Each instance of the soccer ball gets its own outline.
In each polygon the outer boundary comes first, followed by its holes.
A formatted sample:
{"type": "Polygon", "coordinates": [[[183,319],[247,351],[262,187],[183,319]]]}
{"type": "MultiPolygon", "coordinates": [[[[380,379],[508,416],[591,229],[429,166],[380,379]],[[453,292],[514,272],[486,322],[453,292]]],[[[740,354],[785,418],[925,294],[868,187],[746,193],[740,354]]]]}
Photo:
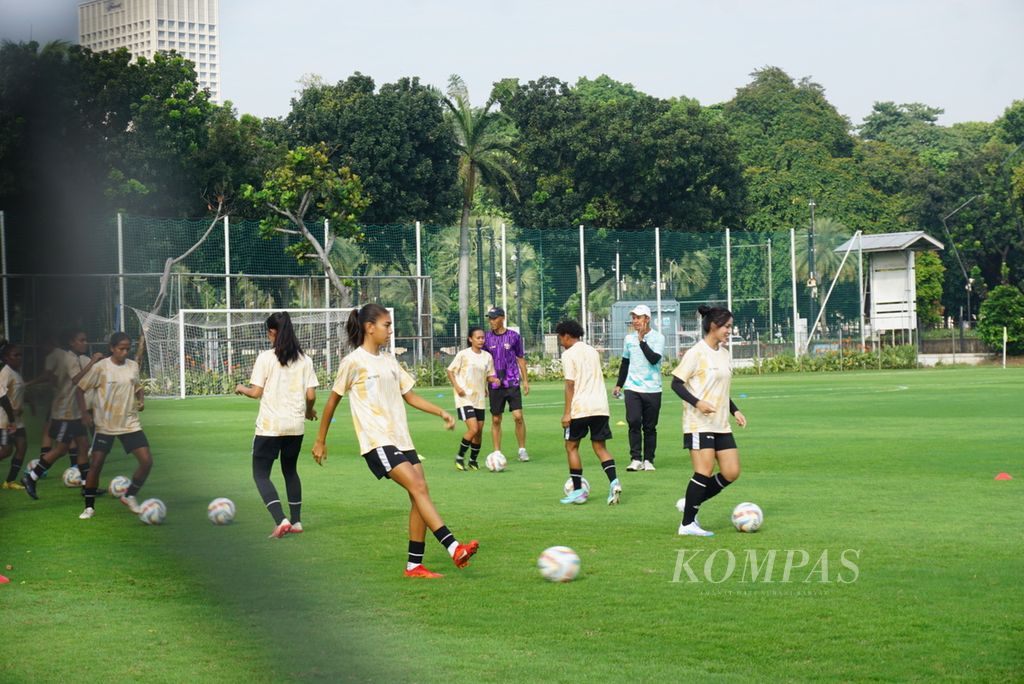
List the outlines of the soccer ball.
{"type": "MultiPolygon", "coordinates": [[[[571,476],[564,484],[563,490],[566,496],[570,494],[574,491],[573,484],[571,476]]],[[[589,497],[590,489],[590,485],[586,478],[581,478],[582,488],[587,494],[589,497]]],[[[565,548],[563,547],[553,547],[556,548],[565,548]]]]}
{"type": "Polygon", "coordinates": [[[500,451],[493,451],[486,456],[485,463],[487,469],[492,472],[501,472],[507,467],[507,459],[500,451]]]}
{"type": "Polygon", "coordinates": [[[754,503],[744,502],[737,505],[732,512],[732,521],[737,530],[744,532],[755,532],[760,528],[763,522],[763,513],[760,507],[754,503]]]}
{"type": "Polygon", "coordinates": [[[83,486],[80,470],[76,467],[72,466],[67,468],[63,473],[62,480],[65,486],[71,488],[83,486]]]}
{"type": "Polygon", "coordinates": [[[113,478],[108,485],[108,490],[112,497],[120,497],[124,495],[131,484],[130,478],[120,475],[113,478]]]}
{"type": "Polygon", "coordinates": [[[235,504],[228,498],[221,497],[212,500],[208,506],[208,517],[211,522],[216,525],[224,525],[229,523],[234,519],[235,513],[235,504]]]}
{"type": "Polygon", "coordinates": [[[167,513],[165,504],[159,499],[155,498],[151,498],[144,501],[140,506],[140,511],[138,515],[141,522],[148,525],[158,525],[164,522],[167,513]]]}
{"type": "Polygon", "coordinates": [[[555,546],[544,550],[538,559],[538,568],[542,576],[546,579],[553,582],[567,582],[572,580],[578,575],[580,568],[580,558],[571,548],[564,546],[555,546]]]}

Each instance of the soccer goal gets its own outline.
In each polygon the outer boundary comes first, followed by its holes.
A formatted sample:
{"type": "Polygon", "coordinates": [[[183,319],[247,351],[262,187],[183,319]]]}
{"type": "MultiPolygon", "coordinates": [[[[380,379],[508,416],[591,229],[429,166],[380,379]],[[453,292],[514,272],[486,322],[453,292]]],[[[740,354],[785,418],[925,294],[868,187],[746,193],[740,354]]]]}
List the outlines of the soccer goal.
{"type": "MultiPolygon", "coordinates": [[[[280,309],[183,309],[171,318],[134,309],[146,339],[146,354],[149,366],[148,393],[169,396],[223,395],[233,393],[236,383],[247,383],[257,355],[269,347],[266,328],[266,317],[280,309]]],[[[329,386],[342,354],[349,350],[344,328],[352,308],[332,309],[287,309],[298,339],[304,351],[313,361],[321,386],[329,386]]],[[[394,354],[394,336],[389,343],[394,354]]],[[[394,320],[394,310],[387,308],[394,320]]]]}

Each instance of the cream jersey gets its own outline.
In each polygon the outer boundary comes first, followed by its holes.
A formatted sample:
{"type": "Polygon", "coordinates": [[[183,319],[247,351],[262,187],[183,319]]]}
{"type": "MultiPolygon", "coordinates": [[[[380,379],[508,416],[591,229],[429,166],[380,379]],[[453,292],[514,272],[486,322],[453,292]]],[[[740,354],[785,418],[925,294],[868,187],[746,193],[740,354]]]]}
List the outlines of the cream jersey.
{"type": "Polygon", "coordinates": [[[306,400],[306,391],[319,385],[311,358],[303,354],[286,366],[282,366],[273,349],[260,353],[255,362],[249,383],[263,388],[256,424],[255,434],[259,436],[286,436],[303,435],[305,430],[306,400]]]}
{"type": "Polygon", "coordinates": [[[78,383],[78,387],[85,391],[96,390],[95,403],[92,409],[93,419],[97,433],[107,435],[121,435],[142,430],[138,415],[137,393],[141,386],[138,363],[128,358],[122,365],[117,365],[108,357],[94,364],[78,383]]]}
{"type": "Polygon", "coordinates": [[[407,417],[403,395],[411,390],[416,382],[389,353],[374,355],[359,347],[342,360],[333,388],[336,394],[349,397],[353,424],[359,443],[361,455],[380,447],[391,445],[401,450],[414,449],[407,422],[407,417]]]}
{"type": "MultiPolygon", "coordinates": [[[[97,389],[93,389],[85,392],[85,401],[87,409],[91,411],[94,409],[97,399],[97,389]]],[[[84,369],[91,361],[91,357],[84,355],[80,355],[78,358],[80,367],[84,369]]]]}
{"type": "Polygon", "coordinates": [[[487,395],[487,377],[495,375],[494,359],[488,351],[475,352],[470,348],[465,348],[457,354],[447,368],[455,374],[456,382],[465,392],[465,396],[461,396],[453,390],[456,408],[467,407],[483,409],[486,403],[487,395]]]}
{"type": "MultiPolygon", "coordinates": [[[[56,378],[55,385],[55,392],[51,408],[51,418],[57,420],[76,420],[81,418],[81,413],[75,394],[75,386],[72,382],[73,378],[87,366],[90,360],[84,356],[80,356],[71,351],[61,350],[61,355],[55,359],[53,371],[56,378]]],[[[88,405],[89,392],[86,392],[88,405]]]]}
{"type": "Polygon", "coordinates": [[[702,339],[687,351],[678,365],[673,371],[673,375],[683,381],[694,396],[715,406],[715,412],[705,415],[684,401],[683,422],[683,433],[688,434],[703,432],[708,433],[731,433],[729,413],[731,378],[731,353],[726,345],[720,345],[718,350],[713,349],[702,339]]]}
{"type": "MultiPolygon", "coordinates": [[[[9,366],[4,366],[0,371],[0,397],[8,397],[15,414],[15,427],[20,428],[25,427],[21,417],[24,395],[24,382],[20,373],[9,366]]],[[[10,424],[6,412],[0,408],[0,429],[6,429],[10,424]]]]}
{"type": "Polygon", "coordinates": [[[581,340],[562,352],[562,363],[565,380],[574,382],[574,392],[570,408],[570,419],[594,416],[609,416],[610,412],[600,356],[596,349],[581,340]]]}

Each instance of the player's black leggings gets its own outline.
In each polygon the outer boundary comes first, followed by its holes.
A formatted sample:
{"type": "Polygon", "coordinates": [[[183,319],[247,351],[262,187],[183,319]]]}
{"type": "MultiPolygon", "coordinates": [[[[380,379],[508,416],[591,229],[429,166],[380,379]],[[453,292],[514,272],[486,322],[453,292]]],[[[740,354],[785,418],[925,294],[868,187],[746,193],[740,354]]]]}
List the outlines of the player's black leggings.
{"type": "Polygon", "coordinates": [[[278,525],[285,518],[277,490],[270,478],[274,462],[279,454],[290,511],[290,522],[295,523],[300,522],[300,514],[302,499],[301,482],[297,470],[297,461],[301,448],[303,436],[257,437],[254,441],[253,459],[252,463],[253,477],[260,495],[278,525]]]}

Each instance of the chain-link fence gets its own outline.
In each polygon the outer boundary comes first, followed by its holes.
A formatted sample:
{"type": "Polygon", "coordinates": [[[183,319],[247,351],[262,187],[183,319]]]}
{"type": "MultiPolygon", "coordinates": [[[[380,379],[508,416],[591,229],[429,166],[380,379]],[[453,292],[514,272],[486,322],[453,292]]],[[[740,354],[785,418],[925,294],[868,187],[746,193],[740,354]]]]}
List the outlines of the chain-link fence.
{"type": "MultiPolygon", "coordinates": [[[[918,342],[918,330],[875,332],[861,314],[872,310],[868,258],[856,248],[838,249],[851,235],[809,235],[805,229],[770,232],[619,230],[589,228],[522,228],[474,219],[467,228],[469,281],[468,323],[486,326],[485,312],[494,305],[506,309],[508,325],[520,329],[530,354],[557,354],[552,332],[559,320],[572,317],[584,323],[590,342],[609,355],[618,354],[630,320],[628,312],[637,302],[649,304],[674,356],[680,354],[701,336],[696,308],[702,304],[726,306],[734,312],[733,356],[738,360],[918,342]]],[[[72,277],[19,274],[16,264],[3,264],[5,330],[8,336],[42,348],[49,333],[77,324],[99,341],[118,328],[138,336],[138,322],[127,310],[151,311],[171,318],[180,309],[239,308],[342,308],[374,301],[395,309],[396,344],[407,363],[440,365],[463,344],[459,324],[460,227],[423,225],[364,226],[361,236],[333,239],[329,257],[343,284],[341,292],[331,286],[318,259],[286,251],[299,240],[290,234],[261,238],[257,222],[229,219],[214,221],[117,216],[95,221],[95,239],[107,246],[94,274],[72,277]],[[74,300],[75,321],[47,320],[43,303],[54,299],[74,300]]],[[[936,337],[950,340],[954,354],[975,351],[960,335],[936,337]]],[[[330,226],[320,223],[307,226],[318,239],[326,238],[330,226]]]]}

